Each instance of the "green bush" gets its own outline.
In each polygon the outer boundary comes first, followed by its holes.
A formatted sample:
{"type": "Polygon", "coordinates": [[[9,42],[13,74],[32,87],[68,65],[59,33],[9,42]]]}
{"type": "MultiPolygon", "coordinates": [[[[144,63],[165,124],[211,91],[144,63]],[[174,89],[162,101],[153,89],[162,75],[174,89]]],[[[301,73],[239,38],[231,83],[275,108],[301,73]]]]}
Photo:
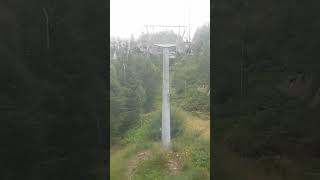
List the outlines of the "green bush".
{"type": "Polygon", "coordinates": [[[200,141],[197,145],[193,146],[191,154],[192,158],[192,162],[193,166],[201,168],[207,168],[209,171],[210,167],[210,147],[209,142],[206,142],[202,140],[200,140],[200,141]]]}
{"type": "Polygon", "coordinates": [[[146,135],[147,131],[146,133],[146,127],[143,127],[142,125],[142,127],[130,129],[127,133],[127,134],[122,140],[122,144],[125,145],[136,143],[142,142],[147,139],[146,135]]]}
{"type": "MultiPolygon", "coordinates": [[[[182,103],[182,108],[188,111],[195,111],[206,112],[210,112],[210,96],[206,96],[208,95],[203,93],[196,91],[198,90],[189,90],[187,94],[182,103]]],[[[196,88],[195,86],[194,88],[196,88]]]]}
{"type": "MultiPolygon", "coordinates": [[[[148,131],[147,133],[149,137],[153,140],[158,141],[161,139],[161,112],[157,112],[152,119],[149,125],[148,131]]],[[[171,108],[171,115],[170,113],[171,119],[171,138],[175,138],[176,137],[183,132],[183,117],[177,112],[175,108],[171,108]]]]}

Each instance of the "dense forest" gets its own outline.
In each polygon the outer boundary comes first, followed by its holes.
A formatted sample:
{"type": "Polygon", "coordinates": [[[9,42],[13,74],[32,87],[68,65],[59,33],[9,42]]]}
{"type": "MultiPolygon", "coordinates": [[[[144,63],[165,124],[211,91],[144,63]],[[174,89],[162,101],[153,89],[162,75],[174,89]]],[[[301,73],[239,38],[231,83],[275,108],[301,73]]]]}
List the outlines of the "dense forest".
{"type": "Polygon", "coordinates": [[[319,99],[320,87],[319,82],[320,78],[319,47],[319,14],[317,9],[319,5],[318,1],[310,1],[306,2],[293,0],[246,1],[220,0],[213,3],[213,45],[212,49],[213,67],[213,115],[215,120],[213,125],[214,153],[214,169],[216,177],[222,179],[320,179],[320,134],[318,129],[320,113],[319,99]]]}
{"type": "Polygon", "coordinates": [[[191,44],[194,53],[177,52],[176,57],[170,60],[170,92],[171,114],[171,134],[173,143],[171,151],[165,151],[160,148],[161,134],[161,107],[162,77],[162,55],[150,53],[147,47],[142,46],[145,41],[149,44],[160,43],[183,43],[181,37],[170,31],[161,32],[149,35],[143,34],[135,40],[132,36],[129,40],[112,38],[110,50],[110,109],[111,167],[110,171],[112,180],[133,178],[137,180],[150,179],[198,179],[209,179],[210,161],[210,86],[210,38],[209,25],[205,25],[197,29],[191,44]],[[195,128],[194,124],[201,125],[202,132],[195,128]]]}
{"type": "Polygon", "coordinates": [[[0,179],[7,180],[23,179],[28,180],[70,180],[107,179],[107,121],[108,99],[107,89],[108,85],[107,72],[108,62],[105,57],[106,39],[108,35],[106,25],[106,14],[105,1],[76,1],[72,0],[58,1],[53,0],[39,1],[12,1],[0,1],[0,76],[1,82],[0,101],[1,137],[0,160],[0,179]]]}

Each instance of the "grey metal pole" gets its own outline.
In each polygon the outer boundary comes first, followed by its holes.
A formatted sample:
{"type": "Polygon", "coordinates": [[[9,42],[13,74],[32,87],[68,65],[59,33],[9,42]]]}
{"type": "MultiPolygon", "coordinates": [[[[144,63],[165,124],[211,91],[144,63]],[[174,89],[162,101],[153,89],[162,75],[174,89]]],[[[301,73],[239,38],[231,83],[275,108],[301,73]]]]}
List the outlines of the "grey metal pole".
{"type": "Polygon", "coordinates": [[[176,44],[155,44],[155,46],[161,47],[163,50],[163,81],[162,100],[162,115],[161,134],[162,146],[167,149],[169,149],[171,145],[170,126],[170,103],[169,84],[169,48],[172,47],[176,47],[176,44]]]}
{"type": "Polygon", "coordinates": [[[170,147],[170,138],[171,140],[170,133],[170,108],[169,81],[169,49],[167,48],[163,48],[163,80],[162,103],[162,143],[163,147],[168,148],[170,147]]]}

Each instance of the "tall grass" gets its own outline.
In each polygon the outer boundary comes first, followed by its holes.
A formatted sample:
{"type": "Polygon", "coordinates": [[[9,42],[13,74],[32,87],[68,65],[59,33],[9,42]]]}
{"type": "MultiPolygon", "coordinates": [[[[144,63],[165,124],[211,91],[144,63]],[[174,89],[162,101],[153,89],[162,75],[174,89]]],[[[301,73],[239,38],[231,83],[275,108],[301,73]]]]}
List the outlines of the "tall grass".
{"type": "Polygon", "coordinates": [[[150,159],[143,161],[137,168],[134,178],[134,180],[180,180],[205,180],[209,179],[210,159],[210,144],[209,139],[202,139],[199,131],[185,131],[186,126],[185,122],[187,114],[185,114],[172,107],[171,110],[171,123],[172,145],[171,151],[168,151],[161,148],[161,111],[156,111],[142,117],[140,125],[128,131],[125,137],[122,141],[120,150],[116,150],[111,156],[111,180],[126,180],[125,174],[129,159],[138,152],[145,149],[149,149],[151,153],[150,159]],[[169,154],[173,153],[178,155],[179,172],[178,174],[169,176],[167,163],[171,160],[169,154]]]}

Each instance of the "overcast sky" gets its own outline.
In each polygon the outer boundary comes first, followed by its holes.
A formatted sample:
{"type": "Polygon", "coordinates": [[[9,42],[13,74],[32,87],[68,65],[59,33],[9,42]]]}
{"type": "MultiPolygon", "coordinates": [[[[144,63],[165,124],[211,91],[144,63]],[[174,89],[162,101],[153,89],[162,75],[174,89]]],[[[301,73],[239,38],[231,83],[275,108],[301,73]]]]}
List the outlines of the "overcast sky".
{"type": "Polygon", "coordinates": [[[210,22],[210,0],[110,0],[110,34],[112,37],[129,38],[132,33],[136,39],[142,32],[146,32],[145,25],[149,24],[156,25],[188,25],[189,9],[190,7],[190,16],[191,34],[191,38],[197,27],[210,22]]]}

